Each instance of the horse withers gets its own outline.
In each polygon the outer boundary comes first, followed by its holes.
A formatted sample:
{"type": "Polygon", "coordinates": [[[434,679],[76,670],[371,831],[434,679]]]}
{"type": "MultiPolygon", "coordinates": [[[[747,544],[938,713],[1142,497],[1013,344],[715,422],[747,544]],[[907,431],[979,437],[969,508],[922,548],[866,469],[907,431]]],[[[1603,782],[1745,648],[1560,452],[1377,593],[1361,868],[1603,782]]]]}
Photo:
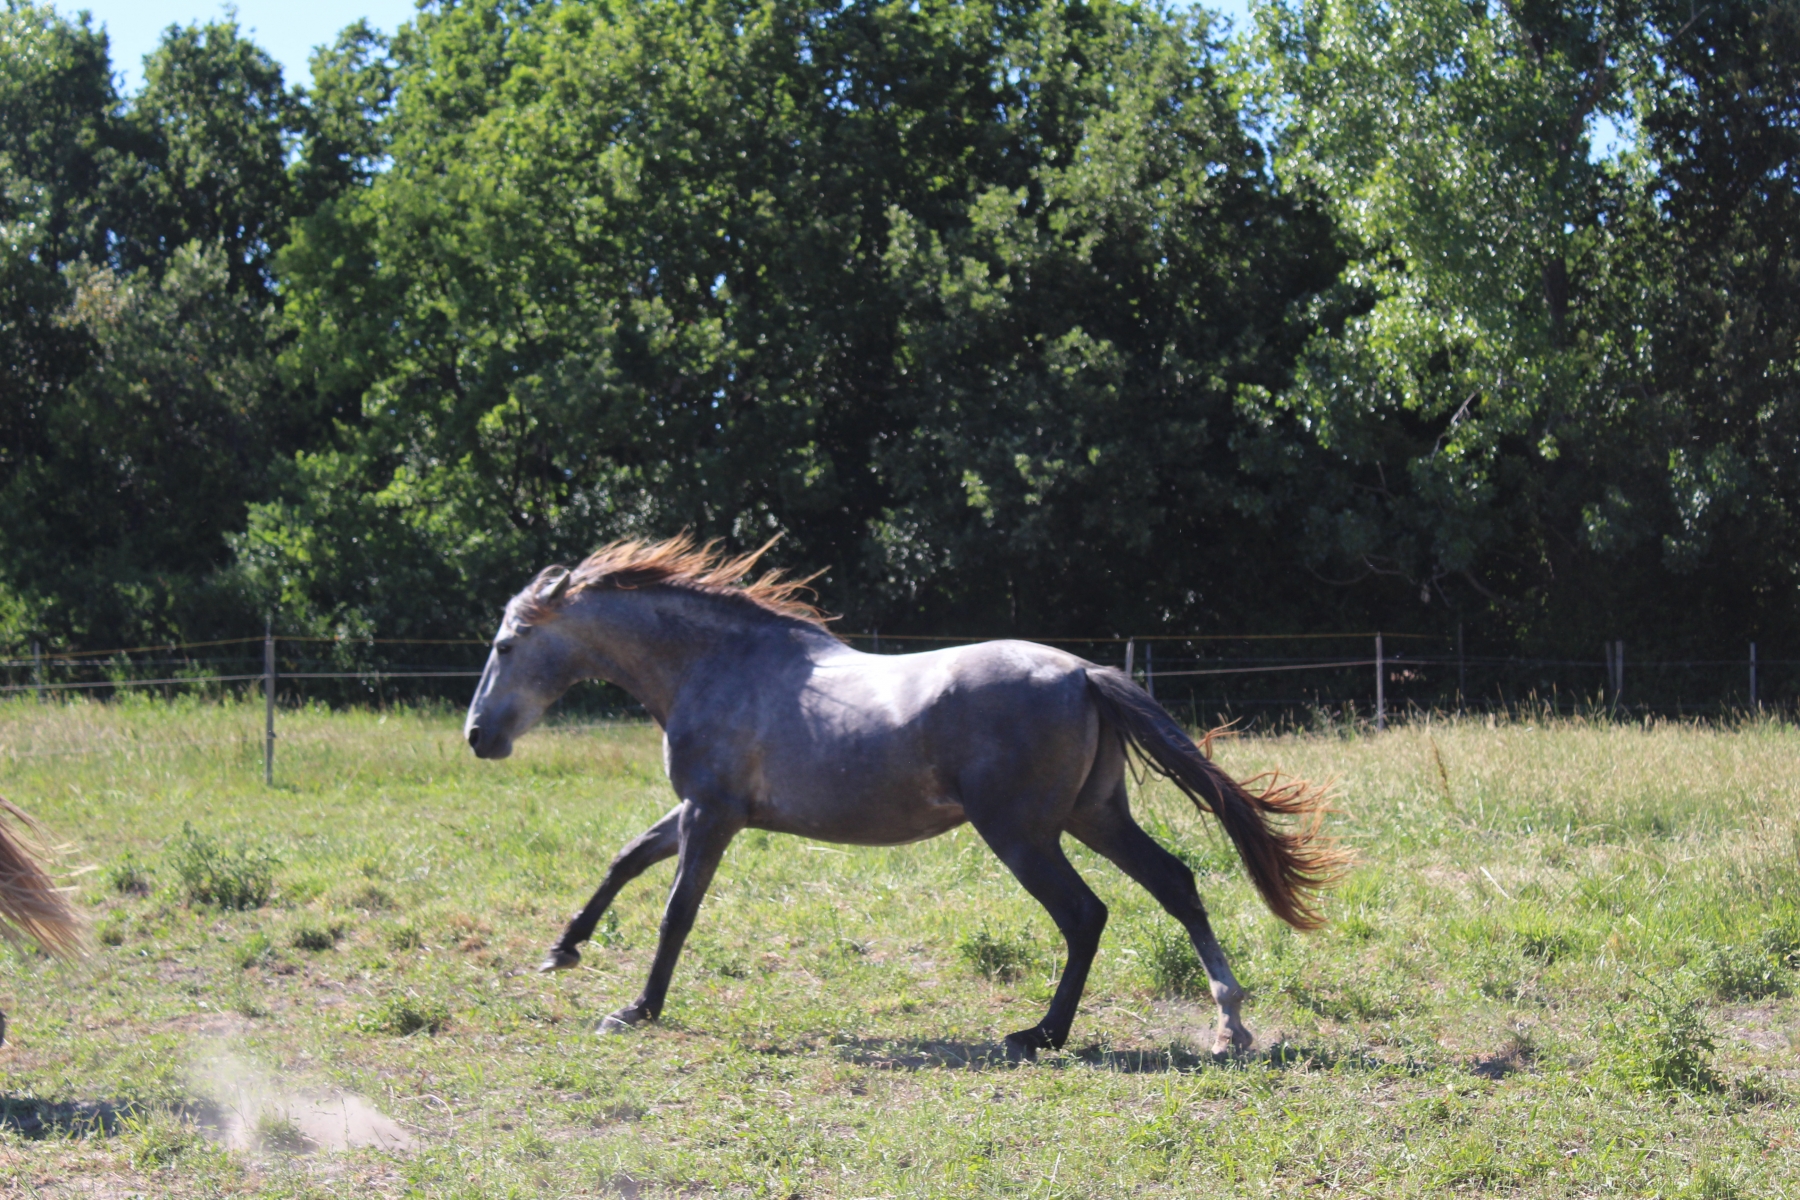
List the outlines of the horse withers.
{"type": "Polygon", "coordinates": [[[968,822],[1052,917],[1067,942],[1068,961],[1043,1020],[1004,1039],[1010,1058],[1033,1059],[1041,1048],[1061,1048],[1069,1033],[1108,913],[1059,846],[1067,833],[1112,861],[1186,927],[1208,976],[1219,1017],[1214,1053],[1242,1051],[1254,1040],[1239,1016],[1243,993],[1210,926],[1191,871],[1139,827],[1129,811],[1125,768],[1132,753],[1219,819],[1272,912],[1299,929],[1321,924],[1315,896],[1342,871],[1342,854],[1318,834],[1321,788],[1271,776],[1254,792],[1218,768],[1159,705],[1123,673],[1034,642],[997,641],[908,655],[860,654],[829,632],[819,611],[799,599],[804,583],[771,573],[748,579],[762,550],[733,559],[681,537],[658,543],[614,542],[572,569],[548,567],[509,603],[465,721],[466,738],[479,758],[500,758],[574,682],[600,677],[626,689],[659,723],[676,806],[619,852],[588,904],[570,921],[541,970],[570,968],[619,889],[652,865],[674,855],[679,863],[642,995],[601,1022],[614,1032],[659,1016],[679,953],[726,846],[743,829],[759,829],[845,844],[892,845],[928,839],[968,822]]]}

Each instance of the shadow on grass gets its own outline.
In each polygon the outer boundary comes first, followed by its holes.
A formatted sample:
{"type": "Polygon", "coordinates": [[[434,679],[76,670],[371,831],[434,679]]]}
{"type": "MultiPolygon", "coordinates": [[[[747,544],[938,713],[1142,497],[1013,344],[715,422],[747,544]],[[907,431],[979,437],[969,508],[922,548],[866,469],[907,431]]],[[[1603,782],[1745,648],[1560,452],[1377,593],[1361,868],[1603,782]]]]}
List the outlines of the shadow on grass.
{"type": "MultiPolygon", "coordinates": [[[[1071,1051],[1067,1057],[1046,1053],[1036,1065],[1045,1070],[1079,1066],[1128,1074],[1194,1073],[1204,1070],[1238,1070],[1255,1067],[1281,1070],[1392,1073],[1416,1076],[1436,1071],[1437,1066],[1411,1059],[1395,1062],[1361,1052],[1343,1052],[1278,1042],[1262,1050],[1238,1056],[1216,1056],[1177,1044],[1145,1049],[1117,1049],[1098,1044],[1071,1051]]],[[[834,1044],[834,1050],[842,1060],[877,1069],[914,1071],[1012,1069],[1020,1065],[1008,1060],[1004,1044],[920,1039],[881,1040],[859,1039],[834,1044]]]]}
{"type": "Polygon", "coordinates": [[[217,1125],[218,1113],[212,1107],[203,1105],[152,1105],[132,1100],[56,1101],[0,1094],[0,1129],[30,1139],[53,1137],[113,1136],[126,1131],[128,1122],[154,1111],[167,1111],[201,1125],[217,1125]]]}

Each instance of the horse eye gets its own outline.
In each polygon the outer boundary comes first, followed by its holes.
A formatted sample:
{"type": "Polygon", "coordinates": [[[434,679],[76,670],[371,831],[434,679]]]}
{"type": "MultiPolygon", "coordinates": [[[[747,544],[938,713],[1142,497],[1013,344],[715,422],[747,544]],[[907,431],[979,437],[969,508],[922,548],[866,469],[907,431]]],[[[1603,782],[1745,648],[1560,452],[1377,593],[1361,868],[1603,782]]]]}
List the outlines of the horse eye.
{"type": "Polygon", "coordinates": [[[500,644],[495,646],[496,653],[504,655],[508,653],[513,649],[512,644],[509,643],[505,644],[500,644]]]}

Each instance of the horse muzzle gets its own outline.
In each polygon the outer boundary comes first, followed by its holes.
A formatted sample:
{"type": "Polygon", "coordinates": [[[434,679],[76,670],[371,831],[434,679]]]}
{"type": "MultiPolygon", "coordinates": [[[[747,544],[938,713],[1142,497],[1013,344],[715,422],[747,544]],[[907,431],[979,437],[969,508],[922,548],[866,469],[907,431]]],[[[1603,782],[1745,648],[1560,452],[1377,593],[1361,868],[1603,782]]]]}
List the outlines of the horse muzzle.
{"type": "Polygon", "coordinates": [[[503,759],[509,756],[512,748],[511,739],[498,737],[485,730],[479,725],[469,725],[465,733],[471,749],[479,759],[503,759]]]}

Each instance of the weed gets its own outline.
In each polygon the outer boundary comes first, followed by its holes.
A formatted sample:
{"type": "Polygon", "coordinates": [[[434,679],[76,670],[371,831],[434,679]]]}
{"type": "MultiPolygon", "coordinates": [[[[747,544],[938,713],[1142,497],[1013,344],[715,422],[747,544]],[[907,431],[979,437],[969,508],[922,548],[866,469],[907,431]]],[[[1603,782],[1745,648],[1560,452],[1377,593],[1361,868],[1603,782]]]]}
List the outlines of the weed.
{"type": "Polygon", "coordinates": [[[236,963],[242,969],[248,969],[266,962],[272,957],[273,943],[265,932],[258,930],[249,935],[237,948],[236,963]]]}
{"type": "Polygon", "coordinates": [[[425,944],[421,931],[415,926],[409,923],[392,928],[387,936],[386,943],[390,949],[399,952],[417,950],[425,944]]]}
{"type": "Polygon", "coordinates": [[[184,823],[181,835],[170,854],[170,865],[180,882],[184,897],[189,903],[214,905],[222,909],[239,910],[258,908],[267,903],[273,888],[274,874],[281,860],[265,847],[240,844],[230,847],[184,823]]]}
{"type": "Polygon", "coordinates": [[[155,1108],[128,1114],[122,1117],[120,1123],[130,1149],[129,1154],[131,1165],[138,1170],[154,1169],[172,1163],[195,1148],[202,1142],[202,1135],[192,1121],[167,1109],[155,1108]]]}
{"type": "Polygon", "coordinates": [[[322,926],[309,920],[300,922],[290,933],[289,940],[291,946],[296,949],[308,952],[319,952],[333,949],[342,933],[342,926],[322,926]]]}
{"type": "Polygon", "coordinates": [[[311,1144],[288,1113],[273,1109],[266,1109],[257,1115],[252,1134],[255,1144],[263,1150],[281,1153],[298,1153],[309,1149],[311,1144]]]}
{"type": "Polygon", "coordinates": [[[1785,964],[1759,947],[1754,948],[1715,943],[1701,956],[1697,971],[1701,984],[1713,995],[1724,1000],[1754,1000],[1788,995],[1791,990],[1791,973],[1785,964]]]}
{"type": "Polygon", "coordinates": [[[1568,957],[1574,949],[1574,940],[1566,929],[1543,912],[1536,910],[1528,910],[1515,918],[1510,929],[1512,938],[1524,957],[1547,966],[1554,964],[1568,957]]]}
{"type": "Polygon", "coordinates": [[[1174,997],[1194,997],[1210,995],[1210,982],[1185,930],[1167,921],[1158,920],[1151,925],[1140,951],[1140,962],[1148,974],[1152,985],[1158,995],[1174,997]]]}
{"type": "Polygon", "coordinates": [[[149,894],[153,885],[153,875],[149,868],[137,858],[135,852],[128,850],[106,868],[103,880],[110,891],[120,894],[141,896],[149,894]]]}
{"type": "Polygon", "coordinates": [[[991,980],[1010,982],[1018,979],[1036,956],[1028,935],[994,930],[984,925],[973,933],[958,941],[956,948],[961,958],[978,973],[991,980]]]}
{"type": "Polygon", "coordinates": [[[608,909],[596,927],[591,939],[596,944],[611,949],[625,949],[625,938],[621,930],[616,910],[608,909]]]}
{"type": "Polygon", "coordinates": [[[96,927],[95,936],[103,946],[117,947],[125,942],[128,925],[128,919],[124,913],[115,911],[111,913],[96,927]]]}
{"type": "Polygon", "coordinates": [[[450,1015],[449,1008],[440,1001],[427,1001],[408,995],[390,997],[374,1009],[364,1013],[357,1023],[362,1032],[383,1033],[404,1037],[420,1033],[435,1035],[449,1023],[450,1015]]]}
{"type": "Polygon", "coordinates": [[[1722,1082],[1710,1063],[1716,1044],[1701,1015],[1697,1000],[1680,998],[1667,988],[1650,984],[1640,992],[1635,1004],[1615,1012],[1601,1029],[1606,1051],[1602,1062],[1614,1077],[1635,1090],[1689,1093],[1718,1091],[1722,1082]]]}

